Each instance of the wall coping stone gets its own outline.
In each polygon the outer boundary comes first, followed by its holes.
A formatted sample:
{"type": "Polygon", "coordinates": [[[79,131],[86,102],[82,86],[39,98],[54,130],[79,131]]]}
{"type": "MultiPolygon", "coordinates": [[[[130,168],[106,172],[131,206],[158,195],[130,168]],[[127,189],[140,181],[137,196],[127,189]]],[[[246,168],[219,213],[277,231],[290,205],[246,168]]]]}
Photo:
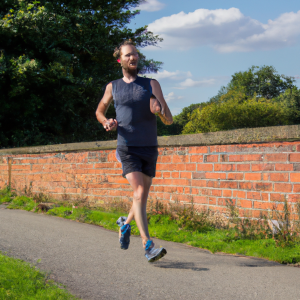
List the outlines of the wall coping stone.
{"type": "MultiPolygon", "coordinates": [[[[289,125],[287,126],[261,127],[259,128],[249,128],[226,131],[213,132],[196,134],[169,136],[164,136],[158,137],[158,141],[159,147],[176,147],[199,146],[220,145],[241,144],[258,143],[275,142],[296,141],[300,141],[300,125],[289,125]]],[[[58,152],[74,152],[91,151],[116,149],[117,145],[117,140],[111,140],[109,141],[101,141],[61,144],[41,146],[26,147],[5,149],[0,149],[0,156],[8,155],[27,154],[55,153],[58,152]]]]}

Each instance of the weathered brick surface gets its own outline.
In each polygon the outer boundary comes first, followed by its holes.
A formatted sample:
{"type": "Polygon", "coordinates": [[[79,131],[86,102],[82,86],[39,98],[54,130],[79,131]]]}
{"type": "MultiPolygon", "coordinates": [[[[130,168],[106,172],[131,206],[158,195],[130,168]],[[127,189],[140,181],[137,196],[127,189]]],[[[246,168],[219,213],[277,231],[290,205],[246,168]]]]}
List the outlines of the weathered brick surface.
{"type": "MultiPolygon", "coordinates": [[[[281,142],[254,144],[249,144],[176,147],[160,147],[157,168],[157,174],[150,192],[150,197],[164,202],[177,201],[184,203],[193,203],[198,206],[225,211],[227,202],[231,200],[238,207],[241,216],[257,217],[262,213],[266,213],[275,207],[279,210],[283,209],[284,200],[294,203],[300,200],[300,141],[294,142],[281,142]]],[[[11,169],[11,185],[19,191],[30,187],[35,194],[41,192],[50,194],[58,198],[80,198],[93,203],[100,203],[106,200],[130,200],[132,195],[131,189],[126,180],[122,176],[121,164],[115,159],[115,150],[90,151],[63,153],[0,155],[0,188],[8,184],[9,176],[8,158],[12,158],[11,169]]]]}

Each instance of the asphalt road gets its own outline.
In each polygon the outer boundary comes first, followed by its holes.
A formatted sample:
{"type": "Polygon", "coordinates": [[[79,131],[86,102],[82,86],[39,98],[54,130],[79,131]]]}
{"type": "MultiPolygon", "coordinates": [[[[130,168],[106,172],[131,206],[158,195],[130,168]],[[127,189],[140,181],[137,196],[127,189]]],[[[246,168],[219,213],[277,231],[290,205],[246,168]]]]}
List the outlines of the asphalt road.
{"type": "Polygon", "coordinates": [[[226,255],[216,254],[179,244],[155,239],[156,245],[163,245],[169,253],[158,262],[151,264],[146,261],[142,247],[140,237],[131,237],[130,249],[126,251],[119,249],[118,234],[93,225],[84,224],[55,217],[18,210],[9,210],[0,205],[0,251],[7,252],[7,255],[22,259],[35,264],[42,270],[50,271],[53,279],[66,285],[70,292],[83,299],[182,299],[186,300],[193,299],[266,299],[287,300],[300,299],[300,268],[285,266],[264,260],[226,255]]]}

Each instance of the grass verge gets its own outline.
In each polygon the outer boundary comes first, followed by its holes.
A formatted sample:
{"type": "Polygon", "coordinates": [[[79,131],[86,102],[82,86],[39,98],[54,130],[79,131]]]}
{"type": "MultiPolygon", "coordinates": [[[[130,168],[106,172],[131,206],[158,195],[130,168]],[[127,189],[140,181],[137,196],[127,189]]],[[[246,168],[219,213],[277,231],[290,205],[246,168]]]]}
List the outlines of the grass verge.
{"type": "MultiPolygon", "coordinates": [[[[299,227],[291,227],[288,222],[282,221],[283,226],[274,233],[268,222],[264,217],[260,220],[252,220],[245,218],[241,219],[236,217],[235,207],[229,204],[228,209],[231,222],[223,219],[218,214],[207,211],[195,212],[192,206],[186,207],[173,206],[168,210],[159,203],[150,203],[150,207],[148,217],[150,236],[164,240],[187,244],[196,247],[209,250],[214,253],[219,252],[257,257],[271,260],[285,264],[296,264],[300,262],[300,246],[299,227]]],[[[74,207],[67,203],[57,203],[47,210],[47,214],[86,223],[98,225],[111,230],[118,231],[118,227],[115,223],[119,216],[124,215],[116,206],[111,212],[102,208],[74,207]]],[[[33,198],[24,196],[16,196],[11,198],[8,208],[15,209],[21,209],[39,211],[39,206],[34,202],[33,198]]],[[[139,234],[136,224],[132,221],[132,234],[139,234]]],[[[286,212],[282,219],[290,218],[291,214],[286,212]]],[[[0,196],[1,203],[1,197],[6,197],[4,191],[0,196]]],[[[287,205],[286,210],[290,210],[287,205]]]]}
{"type": "Polygon", "coordinates": [[[11,258],[0,253],[0,300],[5,299],[29,300],[27,299],[61,300],[78,299],[72,295],[60,285],[48,279],[47,275],[39,271],[39,270],[27,263],[18,259],[11,258]]]}

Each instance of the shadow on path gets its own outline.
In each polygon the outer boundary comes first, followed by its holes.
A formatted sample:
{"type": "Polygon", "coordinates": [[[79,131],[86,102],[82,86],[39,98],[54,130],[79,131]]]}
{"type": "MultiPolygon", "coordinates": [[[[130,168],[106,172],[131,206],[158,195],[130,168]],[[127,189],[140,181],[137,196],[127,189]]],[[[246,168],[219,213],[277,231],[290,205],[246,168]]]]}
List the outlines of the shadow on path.
{"type": "Polygon", "coordinates": [[[209,269],[207,268],[200,268],[196,267],[194,263],[190,262],[185,262],[171,261],[164,259],[165,260],[153,263],[154,266],[159,268],[174,269],[183,269],[195,271],[209,271],[209,269]]]}

